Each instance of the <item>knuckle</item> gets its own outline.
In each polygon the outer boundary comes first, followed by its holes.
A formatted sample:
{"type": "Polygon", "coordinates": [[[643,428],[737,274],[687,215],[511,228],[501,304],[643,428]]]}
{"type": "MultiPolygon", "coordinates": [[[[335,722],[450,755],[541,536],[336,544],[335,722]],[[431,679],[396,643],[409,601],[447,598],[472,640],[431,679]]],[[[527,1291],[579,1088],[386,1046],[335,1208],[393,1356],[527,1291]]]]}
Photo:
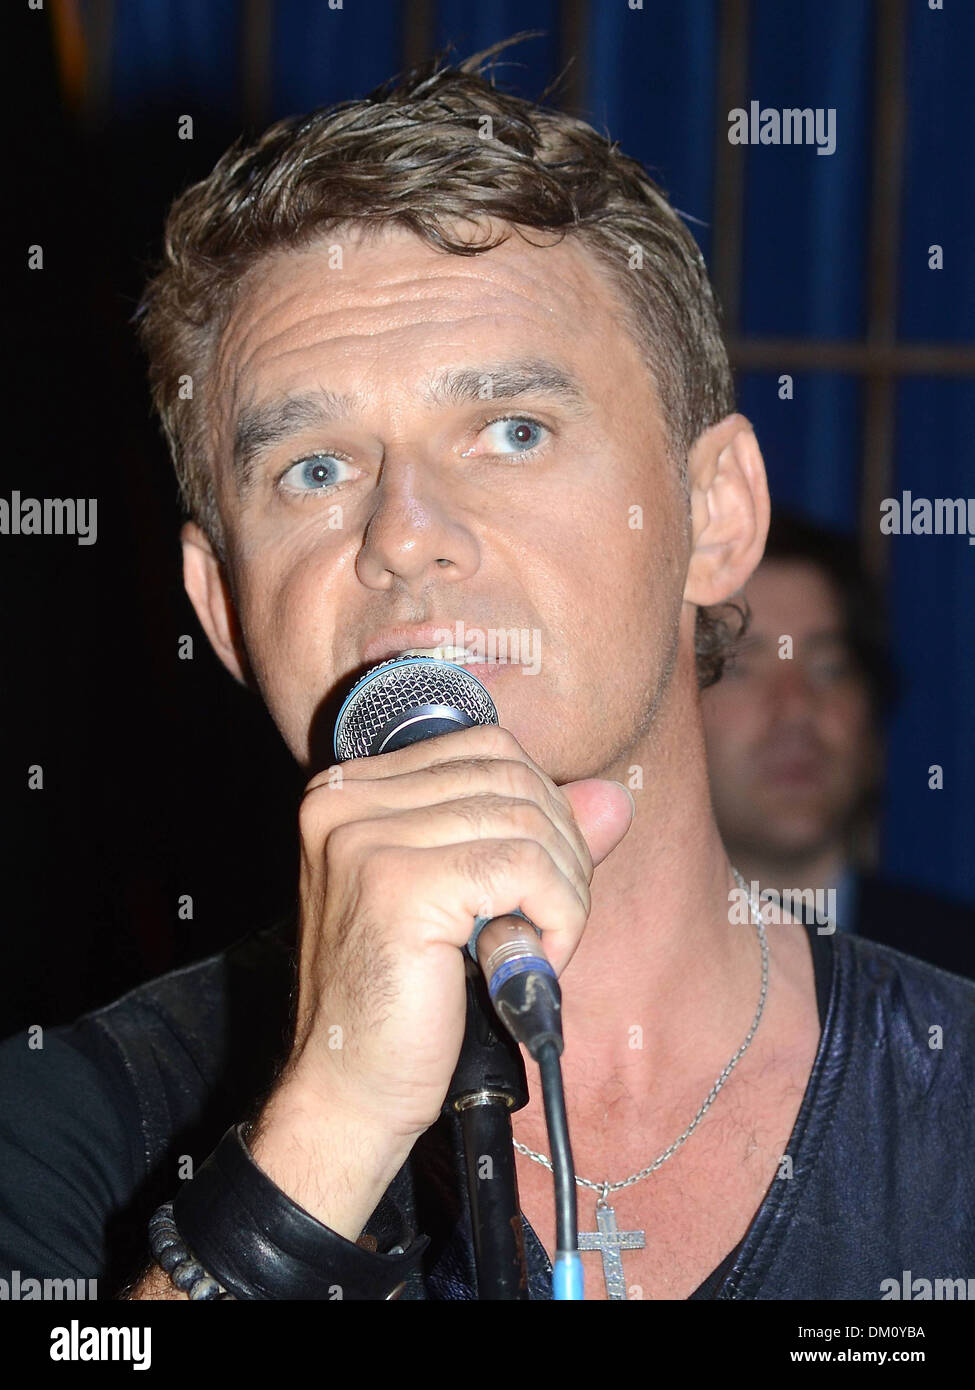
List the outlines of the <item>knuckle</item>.
{"type": "Polygon", "coordinates": [[[490,843],[468,844],[461,847],[458,858],[458,869],[468,880],[476,884],[479,889],[489,890],[495,885],[498,878],[513,864],[515,856],[515,841],[497,840],[490,843]]]}
{"type": "Polygon", "coordinates": [[[298,824],[302,838],[307,841],[319,842],[329,835],[333,829],[353,815],[357,806],[361,808],[366,790],[363,786],[350,780],[337,783],[329,781],[324,773],[321,780],[312,779],[304,791],[298,807],[298,824]]]}
{"type": "Polygon", "coordinates": [[[482,886],[486,887],[507,875],[510,870],[516,873],[534,875],[550,867],[552,862],[548,853],[537,841],[529,838],[500,838],[468,844],[462,847],[460,861],[462,870],[482,886]]]}
{"type": "Polygon", "coordinates": [[[360,821],[345,821],[329,829],[324,846],[327,865],[334,866],[343,862],[347,862],[361,851],[368,833],[368,823],[360,821]]]}
{"type": "Polygon", "coordinates": [[[377,882],[385,882],[410,865],[416,857],[413,847],[389,843],[372,844],[371,827],[363,826],[367,834],[360,843],[364,845],[368,843],[368,864],[377,882]]]}
{"type": "Polygon", "coordinates": [[[360,774],[368,761],[364,758],[346,759],[340,763],[333,763],[317,772],[308,782],[304,789],[306,795],[324,787],[331,788],[355,777],[360,774]]]}
{"type": "Polygon", "coordinates": [[[554,865],[550,855],[546,848],[534,838],[526,838],[514,841],[515,851],[515,857],[521,862],[519,868],[523,865],[526,872],[538,873],[552,869],[554,865]]]}
{"type": "Polygon", "coordinates": [[[492,790],[457,800],[452,806],[453,810],[486,839],[496,839],[500,833],[510,835],[516,831],[531,836],[549,835],[551,825],[543,810],[533,801],[500,793],[492,790]]]}
{"type": "Polygon", "coordinates": [[[309,780],[304,788],[303,795],[306,797],[313,793],[323,786],[328,785],[330,774],[334,774],[334,765],[319,771],[309,780]]]}
{"type": "Polygon", "coordinates": [[[475,832],[481,831],[490,817],[492,808],[489,803],[495,799],[483,796],[461,797],[444,803],[444,809],[449,813],[459,818],[475,832]]]}
{"type": "Polygon", "coordinates": [[[468,731],[471,736],[471,743],[483,754],[497,758],[517,759],[522,755],[522,751],[514,735],[500,725],[483,725],[474,730],[468,731]]]}
{"type": "Polygon", "coordinates": [[[507,831],[520,830],[530,834],[544,833],[548,818],[540,807],[520,796],[509,796],[496,791],[483,791],[455,803],[455,810],[478,830],[483,831],[485,841],[497,837],[499,822],[507,831]]]}
{"type": "Polygon", "coordinates": [[[303,794],[298,809],[298,825],[302,840],[306,842],[320,837],[327,830],[328,824],[324,799],[321,794],[321,789],[310,785],[303,794]]]}
{"type": "Polygon", "coordinates": [[[534,837],[544,836],[550,838],[552,831],[552,825],[545,811],[535,801],[510,797],[505,799],[506,814],[510,824],[534,837]]]}
{"type": "Polygon", "coordinates": [[[539,794],[539,784],[537,776],[527,764],[519,760],[505,760],[496,764],[498,779],[505,789],[509,797],[528,801],[537,802],[539,794]]]}
{"type": "Polygon", "coordinates": [[[307,797],[325,783],[327,778],[327,769],[323,769],[315,774],[306,784],[303,790],[303,797],[307,797]]]}
{"type": "Polygon", "coordinates": [[[495,765],[493,760],[475,753],[461,759],[448,757],[450,749],[446,749],[442,759],[432,763],[425,770],[427,775],[440,779],[450,786],[459,785],[467,786],[479,779],[483,779],[484,771],[495,765]]]}

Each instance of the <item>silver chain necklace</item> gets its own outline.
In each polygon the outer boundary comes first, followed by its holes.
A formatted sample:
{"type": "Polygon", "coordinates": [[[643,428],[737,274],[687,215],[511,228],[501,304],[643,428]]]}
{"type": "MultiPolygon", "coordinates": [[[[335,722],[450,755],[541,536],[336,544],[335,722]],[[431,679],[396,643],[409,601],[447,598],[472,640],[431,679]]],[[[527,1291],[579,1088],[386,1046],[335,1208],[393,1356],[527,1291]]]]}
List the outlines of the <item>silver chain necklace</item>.
{"type": "MultiPolygon", "coordinates": [[[[575,1184],[597,1191],[596,1214],[597,1232],[579,1232],[579,1250],[601,1252],[608,1299],[627,1299],[621,1254],[623,1249],[642,1249],[645,1245],[645,1231],[620,1232],[617,1228],[615,1210],[607,1201],[609,1193],[626,1188],[650,1176],[684,1144],[700,1123],[741,1058],[751,1044],[764,1012],[768,983],[768,943],[758,904],[738,870],[732,865],[732,873],[739,889],[744,892],[749,903],[752,922],[756,927],[762,955],[762,976],[759,1002],[751,1027],[743,1042],[724,1068],[692,1121],[682,1134],[648,1166],[624,1180],[597,1182],[576,1176],[575,1184]]],[[[552,1171],[551,1160],[513,1139],[515,1150],[552,1171]]]]}

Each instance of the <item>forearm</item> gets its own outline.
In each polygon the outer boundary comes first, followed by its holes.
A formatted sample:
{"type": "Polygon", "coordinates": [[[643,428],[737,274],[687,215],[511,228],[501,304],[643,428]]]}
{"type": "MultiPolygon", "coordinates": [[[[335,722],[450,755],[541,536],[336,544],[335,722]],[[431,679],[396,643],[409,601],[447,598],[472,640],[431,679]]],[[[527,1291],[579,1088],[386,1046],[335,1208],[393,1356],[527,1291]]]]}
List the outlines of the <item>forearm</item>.
{"type": "Polygon", "coordinates": [[[188,1300],[188,1295],[175,1287],[167,1274],[157,1264],[152,1264],[144,1274],[135,1282],[129,1285],[119,1293],[118,1299],[134,1301],[139,1300],[188,1300]]]}
{"type": "Polygon", "coordinates": [[[407,1158],[413,1142],[378,1134],[337,1114],[333,1106],[320,1107],[286,1089],[271,1098],[254,1127],[247,1145],[254,1161],[275,1185],[309,1214],[347,1240],[355,1242],[393,1179],[407,1158]]]}

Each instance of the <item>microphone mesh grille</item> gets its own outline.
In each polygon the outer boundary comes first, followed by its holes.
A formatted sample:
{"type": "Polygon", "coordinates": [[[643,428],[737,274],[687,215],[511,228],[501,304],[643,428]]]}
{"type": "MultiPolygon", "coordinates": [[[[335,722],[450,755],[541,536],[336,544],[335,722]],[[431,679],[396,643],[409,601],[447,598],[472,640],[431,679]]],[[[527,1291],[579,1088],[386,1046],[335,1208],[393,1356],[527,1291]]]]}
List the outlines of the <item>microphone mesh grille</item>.
{"type": "Polygon", "coordinates": [[[424,705],[439,705],[462,711],[477,725],[499,724],[498,714],[493,701],[485,688],[475,677],[459,667],[432,658],[416,657],[405,662],[396,658],[378,665],[365,674],[341,715],[335,735],[335,746],[339,761],[368,756],[376,735],[397,715],[424,705]]]}

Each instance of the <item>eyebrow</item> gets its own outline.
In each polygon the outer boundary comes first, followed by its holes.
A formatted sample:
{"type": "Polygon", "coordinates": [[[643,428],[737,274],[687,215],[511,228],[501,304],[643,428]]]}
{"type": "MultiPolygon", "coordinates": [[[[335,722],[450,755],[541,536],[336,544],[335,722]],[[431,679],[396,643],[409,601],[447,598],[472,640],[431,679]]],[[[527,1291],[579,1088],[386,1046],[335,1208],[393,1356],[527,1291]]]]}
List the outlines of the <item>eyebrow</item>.
{"type": "MultiPolygon", "coordinates": [[[[441,369],[426,382],[419,396],[424,405],[436,408],[453,407],[476,401],[508,400],[527,395],[545,395],[559,399],[570,414],[580,418],[590,412],[589,399],[583,387],[567,368],[546,359],[525,359],[481,366],[441,369]]],[[[303,430],[351,418],[365,411],[368,402],[361,393],[341,394],[322,388],[314,392],[288,396],[262,403],[251,402],[240,409],[234,429],[233,469],[239,494],[244,494],[253,482],[257,461],[267,450],[299,434],[303,430]]]]}

